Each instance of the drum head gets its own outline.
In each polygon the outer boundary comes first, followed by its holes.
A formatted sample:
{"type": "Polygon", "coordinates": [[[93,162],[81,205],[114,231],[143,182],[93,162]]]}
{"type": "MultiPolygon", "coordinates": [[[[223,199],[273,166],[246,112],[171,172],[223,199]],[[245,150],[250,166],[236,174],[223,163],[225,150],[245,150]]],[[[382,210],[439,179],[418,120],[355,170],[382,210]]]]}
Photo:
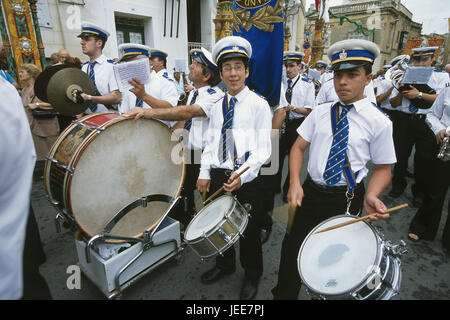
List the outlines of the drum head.
{"type": "Polygon", "coordinates": [[[190,241],[197,239],[206,233],[214,228],[224,218],[225,214],[229,211],[232,206],[234,202],[234,198],[228,195],[224,195],[210,203],[205,207],[197,213],[197,214],[186,228],[184,236],[185,240],[190,241]]]}
{"type": "MultiPolygon", "coordinates": [[[[171,141],[171,132],[166,126],[157,121],[141,119],[137,121],[130,119],[119,118],[107,124],[106,129],[86,144],[83,152],[77,155],[75,163],[72,164],[75,168],[70,187],[69,194],[71,210],[78,225],[85,233],[91,237],[101,232],[109,221],[122,209],[139,198],[153,194],[162,194],[175,197],[180,193],[184,176],[184,163],[182,159],[181,145],[175,141],[171,141]],[[172,160],[172,155],[181,156],[181,158],[172,160]]],[[[111,234],[129,237],[137,237],[147,230],[151,230],[158,222],[170,205],[167,203],[150,202],[146,208],[139,207],[130,212],[116,225],[111,234]]]]}
{"type": "Polygon", "coordinates": [[[375,266],[379,257],[379,242],[374,230],[369,224],[363,221],[337,229],[318,234],[314,234],[315,232],[356,218],[353,216],[337,216],[323,222],[314,228],[304,241],[299,252],[298,261],[299,272],[303,282],[312,290],[317,293],[327,295],[341,295],[350,292],[364,282],[375,266]]]}

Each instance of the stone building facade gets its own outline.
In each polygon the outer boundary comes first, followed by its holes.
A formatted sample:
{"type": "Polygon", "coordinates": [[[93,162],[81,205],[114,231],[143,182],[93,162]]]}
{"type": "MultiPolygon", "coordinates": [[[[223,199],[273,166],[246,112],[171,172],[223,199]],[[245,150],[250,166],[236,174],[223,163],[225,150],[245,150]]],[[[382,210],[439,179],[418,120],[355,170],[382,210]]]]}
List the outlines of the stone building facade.
{"type": "MultiPolygon", "coordinates": [[[[398,0],[351,0],[347,4],[339,6],[331,7],[332,15],[330,15],[330,21],[324,26],[324,59],[327,60],[326,54],[330,45],[341,40],[353,38],[360,38],[370,40],[376,43],[380,47],[381,53],[374,63],[374,72],[380,69],[384,65],[388,64],[392,58],[401,54],[408,38],[419,38],[421,34],[422,25],[413,21],[413,14],[398,0]],[[348,19],[358,23],[356,24],[348,21],[348,19]],[[343,18],[344,15],[349,19],[343,18]]],[[[308,17],[306,24],[305,31],[314,31],[314,24],[317,17],[317,13],[308,17]]]]}

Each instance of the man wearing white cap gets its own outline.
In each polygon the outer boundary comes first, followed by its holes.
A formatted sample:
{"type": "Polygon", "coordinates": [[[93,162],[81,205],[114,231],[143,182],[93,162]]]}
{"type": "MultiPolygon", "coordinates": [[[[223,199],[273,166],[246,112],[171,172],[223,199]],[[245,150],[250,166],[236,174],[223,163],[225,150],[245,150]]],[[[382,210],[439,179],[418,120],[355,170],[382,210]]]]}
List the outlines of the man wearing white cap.
{"type": "MultiPolygon", "coordinates": [[[[301,285],[301,281],[297,266],[297,259],[300,247],[309,232],[319,223],[333,216],[347,212],[353,215],[361,214],[364,208],[368,213],[385,212],[386,208],[379,196],[390,181],[390,165],[396,161],[392,137],[392,124],[388,117],[364,95],[364,88],[371,81],[372,64],[380,52],[378,46],[371,41],[350,39],[335,43],[329,49],[328,53],[334,73],[334,85],[339,98],[336,102],[323,104],[315,108],[298,129],[298,137],[290,152],[290,186],[287,198],[291,204],[297,206],[295,214],[283,240],[278,281],[277,285],[272,291],[275,299],[297,299],[301,285]],[[304,152],[309,146],[308,176],[301,187],[300,180],[304,152]],[[374,171],[368,183],[368,187],[366,192],[363,179],[368,175],[367,161],[374,163],[374,171]]],[[[388,218],[388,214],[377,214],[375,219],[388,218]]]]}
{"type": "MultiPolygon", "coordinates": [[[[121,106],[120,107],[120,112],[125,113],[134,108],[138,107],[146,109],[159,108],[163,109],[167,108],[171,108],[175,106],[178,99],[176,91],[171,84],[169,80],[158,76],[149,70],[150,72],[150,82],[144,85],[136,77],[129,81],[135,87],[127,92],[122,93],[123,97],[121,106]]],[[[149,59],[150,48],[147,46],[139,44],[127,43],[119,46],[119,52],[121,52],[121,63],[125,63],[142,59],[149,59]]],[[[170,127],[175,123],[168,121],[160,121],[170,127]]]]}
{"type": "MultiPolygon", "coordinates": [[[[304,54],[300,52],[290,51],[285,51],[283,60],[286,70],[286,81],[283,82],[283,88],[286,88],[285,97],[288,104],[286,115],[286,131],[281,137],[280,141],[279,168],[277,175],[277,187],[281,184],[281,180],[284,160],[285,156],[288,155],[290,150],[296,139],[297,135],[296,131],[308,114],[310,113],[315,101],[315,89],[313,83],[307,78],[302,77],[301,73],[303,68],[302,61],[304,54]]],[[[282,188],[283,195],[286,196],[289,185],[287,178],[282,188]]]]}
{"type": "Polygon", "coordinates": [[[109,109],[115,109],[114,105],[118,105],[121,101],[121,95],[113,71],[113,61],[107,59],[103,53],[103,49],[110,34],[102,28],[94,24],[87,22],[81,22],[82,31],[78,36],[81,40],[81,45],[83,53],[89,57],[89,61],[83,64],[82,70],[88,74],[94,84],[95,92],[93,96],[82,93],[79,96],[85,101],[91,101],[90,105],[84,114],[89,114],[95,112],[107,111],[109,109]]]}
{"type": "MultiPolygon", "coordinates": [[[[419,207],[428,196],[429,185],[428,168],[434,157],[433,148],[434,135],[425,123],[425,118],[438,94],[448,80],[448,74],[439,70],[434,70],[428,84],[437,93],[427,93],[421,92],[411,85],[408,89],[401,88],[400,92],[394,88],[393,93],[394,98],[390,100],[391,106],[399,110],[398,117],[399,135],[396,147],[398,161],[394,168],[394,173],[392,183],[392,189],[388,195],[396,198],[402,195],[407,185],[406,178],[406,173],[408,166],[408,159],[411,153],[413,145],[415,146],[414,165],[414,175],[415,183],[412,187],[413,199],[413,205],[419,207]],[[420,109],[418,101],[422,101],[428,105],[428,109],[420,109]]],[[[414,67],[431,67],[434,60],[434,54],[439,47],[421,47],[412,49],[411,59],[414,67]]]]}
{"type": "MultiPolygon", "coordinates": [[[[240,262],[246,273],[240,294],[240,299],[252,299],[256,296],[259,280],[263,272],[262,246],[260,236],[260,220],[258,216],[263,212],[261,197],[263,193],[262,182],[259,173],[262,166],[269,158],[271,153],[271,136],[272,118],[269,105],[266,100],[250,90],[245,84],[245,80],[249,75],[248,61],[252,53],[252,47],[246,39],[235,36],[222,38],[213,48],[213,57],[219,68],[221,77],[227,87],[227,94],[208,113],[210,120],[205,149],[202,155],[200,173],[197,185],[198,191],[211,194],[223,186],[225,192],[230,192],[235,195],[240,203],[248,208],[250,215],[248,223],[243,235],[240,239],[240,262]]],[[[206,284],[214,283],[224,276],[235,272],[235,249],[232,247],[225,251],[223,256],[218,256],[214,267],[201,276],[201,281],[206,284]]]]}
{"type": "Polygon", "coordinates": [[[205,139],[207,132],[209,121],[207,115],[212,107],[222,98],[224,94],[217,86],[220,81],[217,66],[213,60],[209,51],[203,48],[190,50],[192,61],[190,66],[189,79],[194,84],[194,90],[190,91],[187,101],[189,106],[180,106],[170,109],[162,109],[144,110],[136,108],[128,112],[126,116],[138,118],[142,117],[175,121],[181,121],[186,120],[184,123],[183,141],[186,165],[186,175],[182,191],[182,196],[186,197],[186,205],[180,213],[178,209],[173,217],[182,222],[184,226],[187,226],[191,218],[196,212],[194,200],[194,192],[200,169],[200,160],[202,151],[205,147],[205,139]]]}
{"type": "Polygon", "coordinates": [[[316,66],[316,70],[317,70],[323,75],[325,73],[328,66],[328,65],[325,61],[321,60],[319,60],[318,62],[317,60],[316,66]]]}

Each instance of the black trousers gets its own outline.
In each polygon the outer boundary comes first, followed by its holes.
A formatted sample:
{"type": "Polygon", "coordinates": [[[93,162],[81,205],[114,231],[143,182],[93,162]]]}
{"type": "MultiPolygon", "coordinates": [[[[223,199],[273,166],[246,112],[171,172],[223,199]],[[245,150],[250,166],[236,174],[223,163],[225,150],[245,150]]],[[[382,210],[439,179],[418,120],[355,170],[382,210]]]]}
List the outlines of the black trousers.
{"type": "Polygon", "coordinates": [[[406,173],[408,166],[408,159],[411,153],[413,145],[415,146],[414,163],[414,174],[415,184],[412,189],[414,196],[420,196],[424,198],[428,197],[428,191],[430,186],[429,171],[429,167],[436,156],[435,151],[435,137],[433,133],[425,122],[425,115],[409,114],[398,112],[398,123],[397,138],[394,142],[396,148],[397,162],[394,167],[394,172],[392,180],[392,187],[403,191],[407,186],[406,177],[406,173]]]}
{"type": "Polygon", "coordinates": [[[23,257],[23,293],[22,300],[48,300],[53,299],[46,281],[40,273],[38,267],[46,261],[46,257],[42,245],[39,230],[31,203],[27,222],[25,242],[23,257]]]}
{"type": "MultiPolygon", "coordinates": [[[[260,227],[260,220],[259,216],[262,212],[263,205],[261,201],[262,189],[262,181],[259,176],[252,181],[243,185],[236,191],[232,193],[243,206],[247,203],[251,205],[250,215],[247,226],[242,236],[239,240],[240,248],[240,259],[241,265],[245,271],[246,277],[254,280],[258,280],[262,274],[263,270],[263,266],[262,247],[260,237],[261,228],[260,227]]],[[[232,247],[225,251],[223,256],[216,256],[216,266],[220,269],[226,272],[232,272],[235,270],[236,258],[235,248],[232,247]]],[[[208,197],[222,186],[229,179],[230,171],[221,169],[211,169],[211,181],[210,190],[208,197]]]]}
{"type": "MultiPolygon", "coordinates": [[[[277,187],[281,185],[282,175],[284,160],[287,154],[289,156],[290,151],[298,136],[297,129],[301,125],[305,118],[303,116],[302,118],[292,119],[286,119],[286,130],[284,134],[280,137],[279,158],[279,169],[277,175],[277,181],[276,179],[277,187]]],[[[286,194],[289,188],[289,169],[286,179],[282,186],[283,190],[282,191],[286,194]]]]}
{"type": "Polygon", "coordinates": [[[184,183],[180,194],[182,198],[180,202],[170,215],[173,218],[179,221],[186,227],[192,219],[196,213],[195,198],[196,183],[199,175],[200,169],[201,150],[195,150],[185,149],[185,154],[189,157],[185,160],[187,160],[184,183]]]}
{"type": "MultiPolygon", "coordinates": [[[[410,225],[410,232],[418,235],[420,239],[432,241],[435,239],[441,219],[443,206],[450,182],[450,161],[444,162],[436,158],[439,149],[439,145],[434,142],[434,159],[428,166],[428,178],[431,183],[429,185],[429,197],[425,198],[423,203],[416,213],[410,225]]],[[[447,217],[442,240],[445,247],[450,248],[450,218],[447,217]]],[[[449,214],[450,212],[450,204],[449,206],[449,214]]]]}
{"type": "MultiPolygon", "coordinates": [[[[303,185],[304,195],[302,206],[297,208],[290,233],[286,233],[282,245],[279,271],[278,276],[278,283],[272,290],[275,299],[293,300],[297,299],[301,286],[301,279],[298,271],[297,262],[298,254],[301,246],[304,240],[311,230],[321,222],[333,216],[344,214],[347,208],[346,187],[330,187],[320,186],[314,183],[308,176],[303,185]]],[[[356,215],[362,212],[365,190],[364,185],[362,182],[355,188],[354,195],[350,209],[351,214],[356,215]]]]}

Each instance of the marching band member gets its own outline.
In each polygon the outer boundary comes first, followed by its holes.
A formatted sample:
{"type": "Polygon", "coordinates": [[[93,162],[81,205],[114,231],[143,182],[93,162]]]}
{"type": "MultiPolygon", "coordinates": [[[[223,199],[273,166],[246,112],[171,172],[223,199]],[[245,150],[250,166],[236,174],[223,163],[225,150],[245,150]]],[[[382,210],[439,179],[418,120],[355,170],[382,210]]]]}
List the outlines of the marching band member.
{"type": "MultiPolygon", "coordinates": [[[[259,280],[263,272],[262,246],[260,236],[260,222],[257,216],[262,212],[261,196],[263,192],[259,173],[262,165],[269,159],[271,151],[271,114],[269,105],[264,99],[249,89],[245,84],[245,80],[249,75],[248,61],[252,53],[252,46],[246,39],[234,36],[222,38],[213,48],[213,58],[219,67],[220,75],[227,87],[227,94],[208,113],[210,120],[205,149],[202,155],[200,174],[196,185],[199,191],[211,194],[223,186],[225,191],[234,194],[242,205],[249,204],[250,217],[243,237],[240,238],[240,262],[246,273],[240,294],[240,300],[252,299],[256,296],[259,280]],[[236,176],[246,168],[246,167],[250,168],[240,176],[236,176]]],[[[235,272],[235,249],[232,247],[225,251],[223,256],[218,256],[214,267],[201,276],[201,281],[205,284],[214,283],[226,275],[235,272]]]]}
{"type": "MultiPolygon", "coordinates": [[[[158,108],[170,108],[174,107],[175,98],[173,89],[168,80],[157,76],[155,73],[150,71],[150,82],[144,85],[135,79],[130,82],[134,85],[134,88],[129,91],[122,93],[123,97],[119,110],[121,113],[125,113],[136,107],[147,109],[158,108]]],[[[119,52],[122,52],[120,63],[125,63],[142,59],[149,59],[150,48],[147,46],[139,44],[127,43],[119,46],[119,52]]],[[[166,121],[161,121],[171,128],[172,122],[166,121]]]]}
{"type": "MultiPolygon", "coordinates": [[[[153,57],[150,56],[150,66],[151,71],[150,76],[150,83],[143,85],[138,79],[134,78],[129,82],[135,87],[129,91],[136,96],[130,100],[133,101],[136,99],[136,104],[135,106],[128,104],[128,109],[123,107],[124,113],[136,107],[142,107],[145,109],[170,109],[177,106],[178,98],[178,93],[176,87],[170,78],[163,76],[161,66],[165,66],[165,56],[159,55],[159,53],[154,53],[153,57]]],[[[140,49],[144,50],[144,55],[148,57],[152,54],[152,50],[146,46],[142,46],[134,44],[127,44],[121,49],[131,52],[131,51],[140,49]]],[[[162,120],[169,128],[172,128],[175,122],[162,120]]],[[[135,57],[131,59],[138,59],[135,57]]]]}
{"type": "MultiPolygon", "coordinates": [[[[281,184],[281,180],[284,158],[289,152],[296,139],[297,135],[296,130],[304,120],[306,116],[310,113],[315,100],[315,89],[313,83],[307,78],[302,77],[301,73],[303,68],[301,63],[304,56],[304,54],[299,52],[287,51],[284,55],[283,61],[285,65],[287,78],[286,83],[282,83],[286,89],[285,93],[285,97],[288,104],[288,110],[286,113],[286,132],[281,136],[279,158],[279,170],[277,176],[277,188],[281,184]]],[[[289,186],[287,178],[282,189],[284,195],[286,195],[289,186]]]]}
{"type": "MultiPolygon", "coordinates": [[[[94,24],[87,22],[81,22],[82,33],[77,36],[81,39],[82,52],[89,57],[89,61],[83,64],[82,70],[88,74],[94,84],[95,92],[93,96],[81,93],[81,98],[85,101],[91,101],[89,107],[84,114],[106,111],[109,109],[114,109],[113,105],[120,104],[122,98],[114,75],[113,66],[113,60],[109,60],[103,54],[103,50],[110,34],[102,28],[94,24]]],[[[74,92],[74,98],[76,101],[76,89],[74,92]]]]}
{"type": "Polygon", "coordinates": [[[207,116],[215,103],[222,99],[224,94],[217,86],[220,80],[217,66],[213,60],[210,52],[203,48],[191,50],[192,64],[190,65],[189,80],[193,82],[194,88],[189,94],[188,99],[189,106],[181,106],[171,109],[146,109],[144,110],[136,108],[128,112],[126,116],[138,118],[142,117],[175,121],[181,121],[186,120],[183,126],[185,130],[183,134],[184,153],[186,157],[186,175],[181,195],[187,199],[186,207],[181,212],[177,212],[174,217],[185,225],[186,227],[195,211],[194,192],[200,169],[200,160],[202,151],[205,147],[205,136],[208,128],[209,120],[207,116]]]}
{"type": "Polygon", "coordinates": [[[368,213],[379,212],[374,219],[389,218],[389,214],[382,214],[387,209],[379,197],[390,181],[390,165],[396,162],[392,136],[392,124],[388,117],[364,96],[364,88],[372,79],[372,64],[380,52],[378,46],[371,41],[350,39],[338,42],[331,46],[328,53],[334,72],[334,86],[339,97],[336,102],[323,104],[315,108],[298,129],[298,137],[291,151],[289,160],[290,170],[290,186],[288,194],[288,201],[297,205],[291,228],[286,234],[282,246],[279,274],[277,286],[272,290],[275,299],[296,299],[301,286],[301,281],[297,267],[297,257],[301,244],[310,231],[323,220],[340,213],[349,212],[354,215],[361,214],[363,207],[368,213]],[[300,176],[304,152],[309,146],[308,176],[302,187],[300,183],[300,176]],[[369,160],[374,164],[374,172],[369,181],[366,192],[363,180],[368,172],[366,165],[369,160]]]}
{"type": "MultiPolygon", "coordinates": [[[[430,105],[435,101],[437,94],[430,94],[419,92],[415,87],[411,86],[409,90],[405,90],[401,92],[394,88],[393,93],[394,98],[389,101],[393,107],[400,111],[397,115],[398,131],[398,143],[396,143],[396,149],[398,160],[394,168],[394,172],[392,182],[392,189],[389,193],[390,196],[396,198],[402,195],[407,185],[406,178],[406,173],[408,166],[408,159],[411,153],[413,145],[415,146],[414,165],[414,173],[415,185],[412,186],[413,200],[413,205],[419,207],[428,195],[429,185],[428,168],[434,157],[434,144],[432,143],[435,139],[433,134],[425,122],[426,114],[430,112],[430,109],[420,109],[413,105],[411,100],[417,98],[429,103],[430,105]]],[[[421,47],[412,49],[411,58],[413,62],[413,66],[420,67],[431,67],[434,60],[434,54],[438,47],[421,47]]],[[[438,94],[448,81],[448,75],[441,71],[434,70],[428,85],[437,92],[438,94]]]]}
{"type": "MultiPolygon", "coordinates": [[[[433,152],[432,162],[427,164],[429,169],[427,173],[428,177],[432,183],[430,185],[430,197],[424,200],[423,204],[419,208],[410,225],[410,232],[409,237],[415,241],[422,240],[426,240],[433,241],[437,233],[442,214],[442,210],[450,181],[450,161],[444,161],[436,157],[444,138],[450,136],[450,83],[447,83],[445,88],[442,89],[431,108],[430,112],[426,116],[426,123],[431,129],[435,136],[435,141],[430,141],[433,152]]],[[[450,203],[448,207],[449,214],[444,228],[442,240],[444,247],[450,250],[450,203]]]]}

